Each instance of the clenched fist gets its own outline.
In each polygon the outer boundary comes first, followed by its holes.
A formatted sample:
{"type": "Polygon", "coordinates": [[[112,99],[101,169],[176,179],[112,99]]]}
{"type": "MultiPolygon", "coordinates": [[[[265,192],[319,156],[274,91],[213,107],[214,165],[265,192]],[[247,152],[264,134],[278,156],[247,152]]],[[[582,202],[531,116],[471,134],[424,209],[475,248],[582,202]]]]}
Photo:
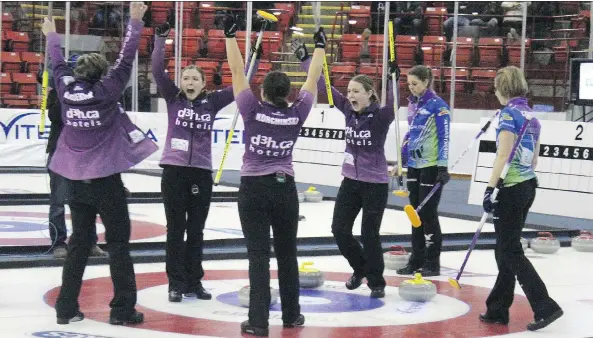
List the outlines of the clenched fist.
{"type": "Polygon", "coordinates": [[[130,5],[130,17],[131,19],[135,19],[142,20],[143,17],[148,7],[143,3],[145,2],[131,2],[130,5]]]}

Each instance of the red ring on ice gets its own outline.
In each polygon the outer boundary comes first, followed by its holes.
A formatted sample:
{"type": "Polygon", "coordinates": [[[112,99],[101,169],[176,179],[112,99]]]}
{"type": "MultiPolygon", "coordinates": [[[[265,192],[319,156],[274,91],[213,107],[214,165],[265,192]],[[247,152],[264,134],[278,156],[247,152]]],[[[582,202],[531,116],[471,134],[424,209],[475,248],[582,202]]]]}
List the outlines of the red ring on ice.
{"type": "MultiPolygon", "coordinates": [[[[131,235],[131,240],[138,240],[152,238],[162,236],[166,234],[166,228],[164,225],[143,221],[131,219],[132,226],[131,235]]],[[[5,238],[0,238],[0,246],[23,246],[46,245],[52,245],[49,236],[47,238],[43,237],[5,238]]],[[[49,225],[47,222],[48,214],[35,212],[8,212],[0,211],[0,217],[17,217],[38,218],[44,221],[39,221],[39,231],[45,231],[49,225]]],[[[105,243],[105,233],[103,232],[98,234],[98,241],[105,243]]],[[[99,224],[103,224],[99,216],[96,221],[99,224]]],[[[70,215],[66,214],[65,216],[67,220],[71,219],[70,215]]]]}
{"type": "MultiPolygon", "coordinates": [[[[493,336],[525,331],[527,323],[533,320],[532,309],[524,296],[515,294],[513,305],[510,310],[511,321],[508,326],[482,323],[477,316],[486,308],[484,303],[490,291],[488,288],[462,284],[462,290],[453,289],[446,281],[430,280],[435,284],[440,295],[455,298],[468,304],[470,309],[467,313],[458,317],[442,321],[407,325],[356,327],[306,327],[291,329],[284,329],[280,326],[270,326],[270,337],[372,337],[431,336],[435,337],[444,332],[457,337],[493,336]]],[[[162,312],[137,305],[137,310],[145,314],[145,323],[134,327],[141,329],[184,334],[195,334],[222,337],[240,337],[240,323],[197,318],[162,312]]],[[[107,276],[84,281],[79,299],[80,307],[87,319],[108,323],[110,309],[108,304],[113,295],[111,278],[107,276]]],[[[168,283],[165,272],[153,272],[136,274],[137,287],[138,291],[168,283]]],[[[203,280],[217,280],[248,279],[248,272],[243,270],[208,270],[203,280]]],[[[347,273],[325,272],[325,279],[333,281],[345,281],[352,275],[347,273]]],[[[43,298],[52,308],[59,293],[59,286],[48,291],[43,298]]],[[[409,278],[390,276],[384,276],[388,286],[396,287],[409,278]]],[[[277,271],[271,271],[271,278],[277,278],[277,271]]]]}

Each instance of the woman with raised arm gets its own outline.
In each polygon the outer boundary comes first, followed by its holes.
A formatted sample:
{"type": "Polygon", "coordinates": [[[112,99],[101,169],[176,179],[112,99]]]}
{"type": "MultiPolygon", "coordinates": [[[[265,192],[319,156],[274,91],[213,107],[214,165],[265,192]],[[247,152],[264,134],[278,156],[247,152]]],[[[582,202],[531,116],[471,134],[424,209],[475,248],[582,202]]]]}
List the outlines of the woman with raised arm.
{"type": "Polygon", "coordinates": [[[500,103],[505,106],[500,112],[496,135],[496,157],[490,179],[484,194],[483,205],[484,211],[492,214],[496,236],[495,257],[499,272],[493,288],[486,301],[487,311],[478,317],[484,322],[508,325],[509,319],[509,309],[512,304],[515,292],[515,281],[517,279],[529,302],[534,313],[534,320],[527,325],[527,330],[534,331],[546,327],[563,315],[563,310],[549,295],[546,287],[540,276],[524,253],[520,239],[528,212],[534,201],[538,184],[535,170],[539,153],[541,126],[536,118],[532,117],[520,142],[505,178],[500,184],[496,201],[491,200],[494,189],[499,183],[501,173],[510,155],[522,127],[531,111],[526,96],[529,89],[523,73],[518,67],[510,66],[499,70],[494,81],[495,93],[500,103]]]}
{"type": "MultiPolygon", "coordinates": [[[[343,181],[339,189],[335,204],[332,225],[332,232],[341,253],[348,261],[354,272],[346,283],[346,288],[353,290],[358,288],[366,277],[368,286],[371,290],[370,298],[384,298],[386,282],[383,276],[384,268],[383,252],[380,237],[380,228],[389,193],[388,167],[384,147],[389,127],[395,118],[392,85],[390,80],[386,105],[381,107],[372,79],[365,75],[356,75],[349,81],[347,97],[332,86],[331,89],[335,106],[345,116],[346,122],[345,134],[346,146],[342,168],[343,181]],[[355,220],[362,208],[361,238],[362,245],[354,238],[352,230],[355,220]]],[[[309,69],[310,60],[305,45],[296,40],[293,44],[294,53],[301,61],[302,68],[309,69]]],[[[319,81],[319,95],[328,96],[323,77],[319,81]]],[[[389,72],[399,78],[399,69],[395,63],[389,63],[389,72]]],[[[393,79],[389,74],[388,79],[393,79]]]]}
{"type": "Polygon", "coordinates": [[[304,325],[304,316],[300,313],[299,296],[299,276],[296,252],[299,206],[292,161],[292,152],[301,128],[312,108],[314,97],[317,90],[317,81],[321,73],[325,52],[326,37],[322,31],[317,32],[314,37],[316,47],[307,79],[294,103],[290,107],[287,101],[291,86],[288,76],[280,71],[272,71],[266,75],[261,92],[263,103],[257,99],[251,89],[243,72],[243,61],[235,38],[236,28],[235,19],[229,16],[225,22],[226,47],[228,60],[232,73],[233,89],[238,107],[244,122],[246,144],[242,167],[238,202],[240,219],[247,246],[249,265],[250,292],[249,319],[241,324],[242,332],[260,336],[268,336],[270,299],[270,224],[273,232],[274,250],[278,264],[278,276],[284,328],[304,325]]]}
{"type": "MultiPolygon", "coordinates": [[[[181,302],[183,295],[204,300],[211,300],[211,294],[206,291],[202,285],[201,280],[204,276],[202,264],[203,242],[203,233],[210,206],[213,186],[212,170],[212,129],[217,113],[234,101],[233,88],[230,86],[224,89],[208,93],[206,89],[206,80],[204,71],[196,65],[189,65],[182,71],[179,89],[165,72],[165,42],[170,30],[169,23],[156,27],[155,46],[152,55],[152,72],[159,91],[167,103],[168,131],[160,165],[163,169],[161,187],[167,223],[166,252],[166,270],[169,283],[168,288],[168,301],[173,302],[181,302]],[[187,238],[184,246],[184,238],[187,231],[187,238]]],[[[257,70],[261,54],[261,47],[256,56],[255,66],[257,70]]]]}
{"type": "Polygon", "coordinates": [[[68,67],[61,52],[60,36],[55,32],[55,24],[46,18],[42,29],[48,40],[48,51],[54,76],[54,88],[57,92],[62,108],[63,129],[54,154],[49,165],[49,169],[68,179],[70,193],[69,204],[72,220],[73,232],[69,243],[68,254],[64,263],[61,289],[56,302],[57,322],[63,324],[82,320],[85,316],[80,310],[78,302],[84,272],[90,251],[94,242],[96,217],[99,213],[105,227],[110,269],[114,292],[110,305],[111,309],[109,323],[115,325],[143,323],[143,314],[135,310],[137,295],[134,270],[129,251],[130,222],[125,189],[120,175],[146,158],[157,150],[157,145],[133,124],[118,101],[131,75],[133,62],[138,48],[143,23],[142,19],[148,7],[142,2],[131,2],[130,7],[130,19],[121,52],[113,68],[108,72],[108,63],[104,56],[96,53],[81,55],[73,70],[68,67]]]}

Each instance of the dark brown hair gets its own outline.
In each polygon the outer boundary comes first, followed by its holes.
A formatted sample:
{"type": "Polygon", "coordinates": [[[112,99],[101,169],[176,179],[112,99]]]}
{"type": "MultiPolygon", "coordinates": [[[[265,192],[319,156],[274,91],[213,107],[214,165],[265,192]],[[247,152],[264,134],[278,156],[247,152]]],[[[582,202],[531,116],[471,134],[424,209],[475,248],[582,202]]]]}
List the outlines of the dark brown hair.
{"type": "Polygon", "coordinates": [[[282,72],[278,71],[272,71],[265,76],[263,83],[263,91],[266,98],[270,101],[276,106],[280,108],[287,108],[288,106],[286,99],[290,92],[291,84],[290,80],[286,74],[282,72]]]}
{"type": "Polygon", "coordinates": [[[427,89],[432,87],[433,79],[433,74],[431,69],[430,68],[423,65],[416,65],[408,72],[408,76],[412,75],[416,77],[422,81],[428,81],[427,85],[427,89]]]}
{"type": "Polygon", "coordinates": [[[354,77],[350,80],[355,82],[360,83],[367,92],[371,91],[373,92],[370,98],[371,103],[372,102],[377,103],[379,102],[379,98],[375,89],[373,79],[366,75],[358,75],[354,77]]]}

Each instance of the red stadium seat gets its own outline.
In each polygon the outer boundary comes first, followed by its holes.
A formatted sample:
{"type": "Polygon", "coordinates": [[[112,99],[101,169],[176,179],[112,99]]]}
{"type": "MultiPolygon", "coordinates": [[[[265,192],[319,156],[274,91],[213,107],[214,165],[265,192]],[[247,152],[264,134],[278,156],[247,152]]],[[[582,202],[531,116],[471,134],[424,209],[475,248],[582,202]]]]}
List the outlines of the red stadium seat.
{"type": "Polygon", "coordinates": [[[0,71],[8,73],[17,73],[21,72],[21,62],[20,53],[16,52],[1,52],[1,60],[2,65],[0,71]]]}

